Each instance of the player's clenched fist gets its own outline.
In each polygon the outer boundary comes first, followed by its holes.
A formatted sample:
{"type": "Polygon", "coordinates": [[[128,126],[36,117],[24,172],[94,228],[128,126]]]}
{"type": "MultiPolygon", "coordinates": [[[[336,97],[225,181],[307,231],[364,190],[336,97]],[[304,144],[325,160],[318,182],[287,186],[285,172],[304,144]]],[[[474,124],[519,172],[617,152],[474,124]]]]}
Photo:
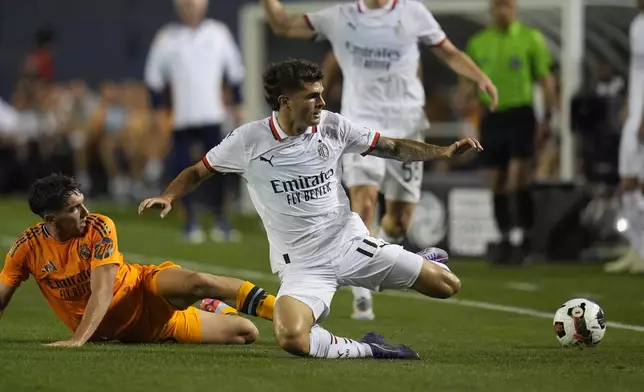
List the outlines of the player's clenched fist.
{"type": "Polygon", "coordinates": [[[153,208],[161,208],[162,210],[160,214],[160,218],[164,218],[171,209],[171,201],[164,197],[155,197],[149,198],[141,202],[138,209],[138,213],[141,215],[146,209],[153,208]]]}

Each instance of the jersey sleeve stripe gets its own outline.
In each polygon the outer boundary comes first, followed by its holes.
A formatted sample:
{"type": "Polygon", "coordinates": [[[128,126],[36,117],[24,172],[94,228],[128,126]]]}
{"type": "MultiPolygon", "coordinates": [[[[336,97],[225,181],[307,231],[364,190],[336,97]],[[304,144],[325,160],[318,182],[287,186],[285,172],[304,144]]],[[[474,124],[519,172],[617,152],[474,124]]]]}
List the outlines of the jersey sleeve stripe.
{"type": "Polygon", "coordinates": [[[371,153],[375,147],[380,137],[380,133],[378,132],[376,132],[374,137],[369,147],[366,151],[361,154],[363,156],[365,156],[371,153]]]}
{"type": "Polygon", "coordinates": [[[99,216],[94,216],[99,223],[103,225],[103,227],[108,235],[111,233],[111,229],[107,222],[102,218],[99,216]]]}
{"type": "Polygon", "coordinates": [[[95,217],[88,217],[87,220],[91,227],[95,229],[99,234],[101,237],[105,237],[106,235],[105,229],[102,226],[96,219],[95,217]]]}
{"type": "Polygon", "coordinates": [[[311,30],[315,32],[316,30],[311,21],[308,15],[306,14],[304,14],[303,17],[306,23],[311,30]]]}
{"type": "Polygon", "coordinates": [[[106,236],[110,234],[111,230],[108,225],[104,220],[97,216],[90,216],[92,217],[87,217],[92,219],[88,221],[96,228],[96,229],[100,231],[101,235],[105,237],[106,236]]]}
{"type": "Polygon", "coordinates": [[[208,170],[213,173],[216,173],[217,171],[209,162],[207,158],[207,156],[204,156],[202,160],[202,161],[208,170]]]}
{"type": "Polygon", "coordinates": [[[446,42],[447,38],[445,35],[443,38],[436,43],[430,46],[436,48],[441,46],[446,42]]]}

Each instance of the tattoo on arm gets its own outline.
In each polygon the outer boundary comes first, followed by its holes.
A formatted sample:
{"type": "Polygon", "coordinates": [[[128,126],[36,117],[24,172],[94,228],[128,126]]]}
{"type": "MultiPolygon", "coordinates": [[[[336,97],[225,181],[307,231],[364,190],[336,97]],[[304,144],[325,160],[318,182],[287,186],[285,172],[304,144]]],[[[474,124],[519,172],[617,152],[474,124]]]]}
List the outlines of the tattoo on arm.
{"type": "Polygon", "coordinates": [[[370,154],[378,157],[397,160],[403,162],[426,161],[445,156],[448,148],[429,144],[422,142],[405,139],[397,139],[380,137],[370,154]]]}

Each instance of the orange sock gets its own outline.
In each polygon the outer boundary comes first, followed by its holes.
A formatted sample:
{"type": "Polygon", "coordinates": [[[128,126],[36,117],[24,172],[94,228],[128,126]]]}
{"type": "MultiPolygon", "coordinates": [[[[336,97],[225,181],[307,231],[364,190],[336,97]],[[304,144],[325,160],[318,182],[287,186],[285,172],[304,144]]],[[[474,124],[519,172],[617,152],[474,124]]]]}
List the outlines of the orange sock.
{"type": "Polygon", "coordinates": [[[242,313],[263,318],[271,321],[273,317],[273,311],[275,300],[275,296],[268,294],[263,288],[259,287],[252,283],[247,281],[238,290],[236,301],[236,309],[242,313]]]}

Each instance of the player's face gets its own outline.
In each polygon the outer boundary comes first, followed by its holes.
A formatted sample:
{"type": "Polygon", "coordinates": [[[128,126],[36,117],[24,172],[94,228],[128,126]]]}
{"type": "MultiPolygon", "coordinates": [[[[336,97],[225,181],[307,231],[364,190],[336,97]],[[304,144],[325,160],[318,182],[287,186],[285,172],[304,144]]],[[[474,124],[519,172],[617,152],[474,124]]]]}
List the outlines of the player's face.
{"type": "Polygon", "coordinates": [[[322,109],[325,107],[325,102],[322,96],[324,88],[320,82],[316,82],[314,83],[305,83],[303,89],[293,94],[290,100],[290,106],[293,117],[298,124],[305,124],[309,126],[319,124],[322,109]]]}
{"type": "Polygon", "coordinates": [[[82,193],[78,192],[73,192],[70,195],[65,206],[60,210],[50,215],[45,217],[46,220],[53,223],[61,237],[68,238],[78,237],[84,235],[87,225],[86,218],[88,215],[88,211],[84,205],[84,197],[82,193]]]}
{"type": "Polygon", "coordinates": [[[492,0],[492,17],[494,22],[499,25],[504,26],[509,26],[516,17],[517,9],[517,5],[516,0],[492,0]]]}
{"type": "Polygon", "coordinates": [[[181,20],[185,23],[189,25],[194,25],[199,23],[204,17],[208,3],[208,0],[176,0],[175,2],[181,20]]]}

